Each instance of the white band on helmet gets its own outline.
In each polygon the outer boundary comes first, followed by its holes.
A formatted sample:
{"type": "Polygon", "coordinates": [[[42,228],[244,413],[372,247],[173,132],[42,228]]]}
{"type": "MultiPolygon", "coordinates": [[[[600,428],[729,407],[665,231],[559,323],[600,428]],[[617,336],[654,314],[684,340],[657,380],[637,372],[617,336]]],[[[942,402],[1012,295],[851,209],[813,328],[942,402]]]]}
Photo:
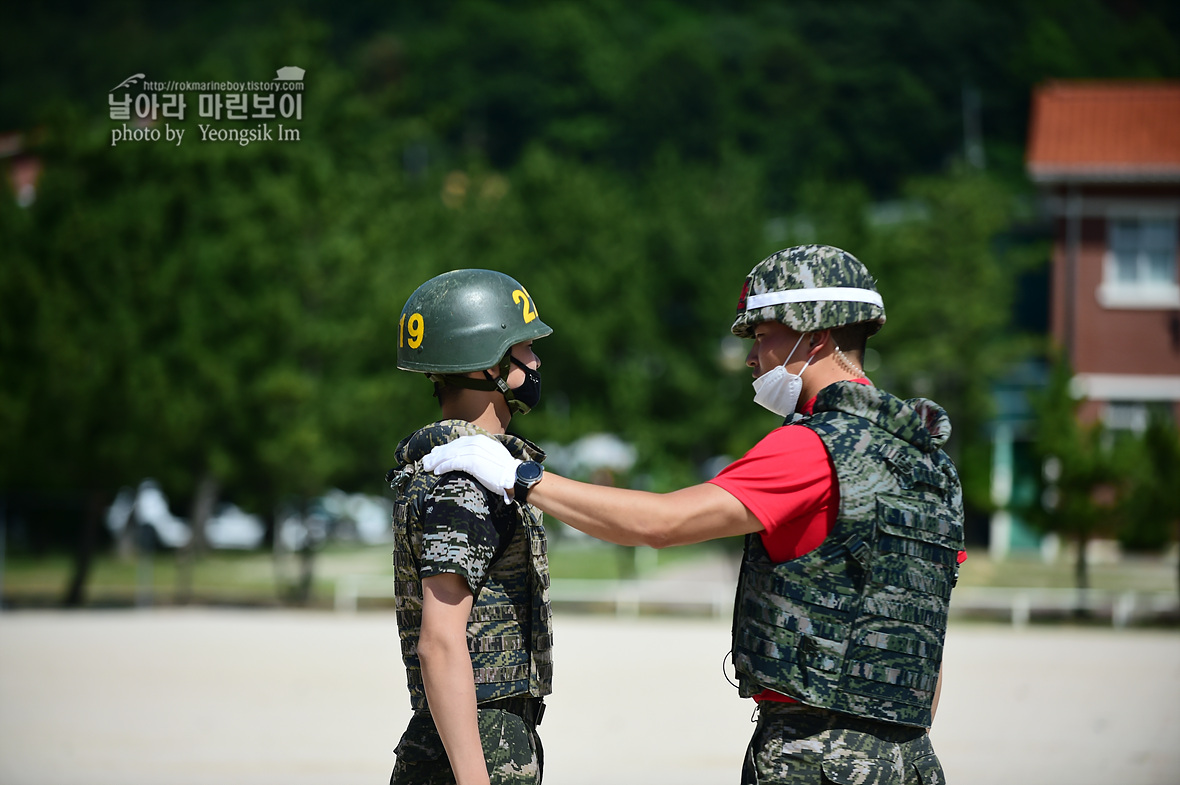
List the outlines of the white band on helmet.
{"type": "Polygon", "coordinates": [[[824,301],[837,302],[858,302],[870,304],[883,308],[883,301],[879,293],[868,289],[847,287],[823,287],[819,288],[808,288],[771,292],[747,296],[746,311],[774,305],[824,301]]]}

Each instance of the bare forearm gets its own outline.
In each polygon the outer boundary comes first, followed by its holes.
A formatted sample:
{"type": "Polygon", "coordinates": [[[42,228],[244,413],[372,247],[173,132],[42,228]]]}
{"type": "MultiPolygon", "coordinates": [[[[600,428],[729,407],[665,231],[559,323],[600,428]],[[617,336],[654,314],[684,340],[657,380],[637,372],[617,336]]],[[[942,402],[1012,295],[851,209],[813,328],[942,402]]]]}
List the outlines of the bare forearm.
{"type": "Polygon", "coordinates": [[[539,484],[532,489],[529,496],[529,502],[538,506],[547,514],[555,517],[573,527],[599,539],[624,545],[648,545],[657,540],[661,528],[660,511],[654,502],[659,495],[577,482],[548,472],[539,484]]]}
{"type": "Polygon", "coordinates": [[[473,596],[464,579],[457,574],[445,573],[423,579],[423,611],[418,647],[424,686],[431,714],[447,754],[458,785],[486,785],[489,781],[479,732],[473,671],[467,644],[466,625],[474,600],[473,596]]]}
{"type": "Polygon", "coordinates": [[[657,548],[699,542],[715,538],[760,530],[762,525],[740,503],[725,491],[712,485],[700,485],[665,494],[614,488],[577,482],[548,472],[530,492],[529,501],[567,524],[596,538],[624,545],[645,545],[657,548]]]}
{"type": "Polygon", "coordinates": [[[459,785],[475,785],[489,782],[478,728],[475,690],[471,661],[464,638],[456,640],[446,638],[422,639],[419,648],[424,685],[431,713],[459,785]]]}

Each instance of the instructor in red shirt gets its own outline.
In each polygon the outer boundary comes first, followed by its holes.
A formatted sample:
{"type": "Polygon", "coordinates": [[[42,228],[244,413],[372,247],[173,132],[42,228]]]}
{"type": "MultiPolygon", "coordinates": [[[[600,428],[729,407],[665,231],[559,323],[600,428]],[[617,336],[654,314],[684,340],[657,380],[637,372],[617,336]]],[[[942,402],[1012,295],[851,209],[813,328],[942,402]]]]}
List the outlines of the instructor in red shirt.
{"type": "Polygon", "coordinates": [[[755,402],[785,418],[784,424],[709,482],[662,495],[575,482],[514,459],[496,441],[471,436],[438,448],[423,461],[428,471],[467,471],[487,487],[533,505],[594,537],[621,544],[663,547],[746,534],[734,615],[732,653],[740,694],[758,701],[760,717],[743,766],[742,783],[789,785],[826,782],[943,783],[943,772],[927,736],[937,702],[949,599],[963,553],[962,494],[957,472],[942,448],[950,434],[950,422],[940,406],[926,399],[901,400],[873,386],[862,370],[866,342],[885,322],[884,303],[868,270],[853,255],[831,246],[807,245],[782,250],[756,265],[743,283],[732,332],[754,340],[746,360],[754,375],[755,402]]]}

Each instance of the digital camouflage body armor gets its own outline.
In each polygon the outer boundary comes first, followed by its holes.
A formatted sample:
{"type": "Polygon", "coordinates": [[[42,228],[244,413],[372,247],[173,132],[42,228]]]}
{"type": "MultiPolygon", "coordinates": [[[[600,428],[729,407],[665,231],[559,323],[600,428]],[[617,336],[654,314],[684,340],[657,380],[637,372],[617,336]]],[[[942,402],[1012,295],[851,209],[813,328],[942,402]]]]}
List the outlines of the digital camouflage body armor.
{"type": "Polygon", "coordinates": [[[885,722],[928,728],[942,654],[950,594],[957,577],[958,553],[963,547],[963,518],[961,488],[955,467],[941,449],[951,430],[944,410],[924,398],[904,401],[868,385],[841,381],[820,391],[812,416],[798,423],[818,433],[836,469],[840,504],[835,526],[818,549],[777,565],[768,558],[759,534],[747,535],[734,615],[733,656],[743,698],[769,688],[812,706],[885,722]]]}
{"type": "MultiPolygon", "coordinates": [[[[465,558],[492,563],[476,593],[467,628],[467,639],[473,667],[477,704],[512,696],[543,697],[551,692],[552,670],[552,633],[546,541],[540,512],[530,505],[504,504],[495,496],[486,499],[501,540],[499,549],[477,546],[465,549],[465,558]]],[[[423,547],[448,548],[448,542],[425,543],[421,518],[424,507],[437,485],[450,475],[436,476],[421,469],[420,461],[433,447],[466,435],[483,434],[500,440],[517,458],[543,461],[544,453],[526,440],[512,435],[494,435],[464,420],[445,420],[422,429],[400,442],[396,452],[398,467],[391,475],[391,485],[398,494],[394,512],[396,612],[412,707],[416,712],[428,709],[417,648],[422,623],[422,586],[419,569],[423,547]]],[[[472,493],[489,493],[469,479],[472,493]]]]}

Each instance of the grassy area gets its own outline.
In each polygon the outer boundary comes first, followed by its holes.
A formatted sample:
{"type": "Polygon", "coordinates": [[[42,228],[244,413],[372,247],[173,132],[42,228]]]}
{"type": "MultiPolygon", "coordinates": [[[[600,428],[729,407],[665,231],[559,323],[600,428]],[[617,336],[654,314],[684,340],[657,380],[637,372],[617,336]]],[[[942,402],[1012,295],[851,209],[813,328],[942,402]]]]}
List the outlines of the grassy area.
{"type": "MultiPolygon", "coordinates": [[[[189,593],[194,603],[280,604],[288,598],[299,577],[300,564],[290,555],[278,562],[271,553],[217,551],[204,556],[192,566],[189,593]]],[[[149,561],[123,560],[111,553],[98,554],[92,565],[86,594],[89,605],[133,605],[138,593],[150,585],[153,603],[172,604],[181,596],[179,563],[176,553],[161,552],[149,561]]],[[[592,578],[613,579],[649,574],[667,565],[689,562],[713,550],[707,545],[661,552],[580,542],[554,544],[550,551],[550,567],[553,578],[592,578]]],[[[56,605],[63,597],[72,573],[72,559],[63,553],[34,558],[9,555],[4,565],[2,590],[6,605],[56,605]]],[[[330,604],[337,579],[347,575],[390,576],[392,567],[391,545],[361,547],[334,544],[315,555],[312,604],[330,604]]]]}
{"type": "MultiPolygon", "coordinates": [[[[959,586],[1038,588],[1072,588],[1076,586],[1074,563],[1066,557],[1047,564],[1037,559],[1015,558],[1000,562],[992,561],[985,552],[972,554],[961,568],[959,586]]],[[[1155,557],[1124,557],[1114,562],[1091,564],[1089,568],[1090,586],[1094,589],[1148,592],[1177,592],[1177,567],[1173,558],[1155,557]]]]}
{"type": "Polygon", "coordinates": [[[704,544],[674,548],[659,551],[648,548],[634,548],[610,545],[589,541],[573,542],[550,547],[549,556],[550,575],[555,579],[567,578],[582,579],[620,579],[656,576],[663,569],[687,564],[711,557],[722,552],[723,548],[717,544],[704,544]]]}
{"type": "MultiPolygon", "coordinates": [[[[552,578],[607,579],[657,576],[667,570],[681,571],[722,559],[737,560],[734,548],[711,544],[663,550],[621,548],[587,541],[553,539],[548,556],[552,578]]],[[[200,560],[192,568],[190,595],[194,603],[235,603],[255,605],[278,605],[288,600],[299,573],[299,562],[289,556],[278,563],[270,553],[213,552],[200,560]]],[[[95,559],[88,584],[87,601],[90,605],[133,605],[139,587],[150,579],[153,603],[172,604],[180,597],[176,554],[160,553],[149,563],[124,560],[106,552],[95,559]]],[[[60,603],[71,574],[70,558],[61,554],[36,558],[9,556],[4,565],[3,586],[4,603],[15,606],[48,606],[60,603]]],[[[1064,557],[1051,565],[1029,559],[1014,559],[998,563],[990,560],[985,552],[975,551],[962,567],[960,586],[1031,587],[1067,588],[1074,586],[1073,563],[1064,557]]],[[[316,554],[312,605],[330,606],[336,581],[345,575],[390,576],[392,560],[390,545],[368,547],[333,545],[316,554]]],[[[1177,572],[1174,558],[1126,558],[1114,562],[1091,565],[1091,584],[1094,588],[1151,592],[1176,592],[1177,572]]]]}
{"type": "MultiPolygon", "coordinates": [[[[251,604],[277,602],[274,560],[264,554],[219,552],[197,561],[192,567],[190,589],[192,599],[197,602],[238,602],[251,604]]],[[[174,603],[180,594],[178,561],[173,553],[162,553],[147,561],[122,560],[110,554],[99,555],[92,564],[85,594],[89,605],[120,605],[133,603],[138,593],[150,585],[153,602],[174,603]]],[[[5,605],[51,605],[61,600],[72,575],[72,562],[66,555],[51,555],[39,558],[10,557],[4,566],[3,587],[5,605]]]]}

